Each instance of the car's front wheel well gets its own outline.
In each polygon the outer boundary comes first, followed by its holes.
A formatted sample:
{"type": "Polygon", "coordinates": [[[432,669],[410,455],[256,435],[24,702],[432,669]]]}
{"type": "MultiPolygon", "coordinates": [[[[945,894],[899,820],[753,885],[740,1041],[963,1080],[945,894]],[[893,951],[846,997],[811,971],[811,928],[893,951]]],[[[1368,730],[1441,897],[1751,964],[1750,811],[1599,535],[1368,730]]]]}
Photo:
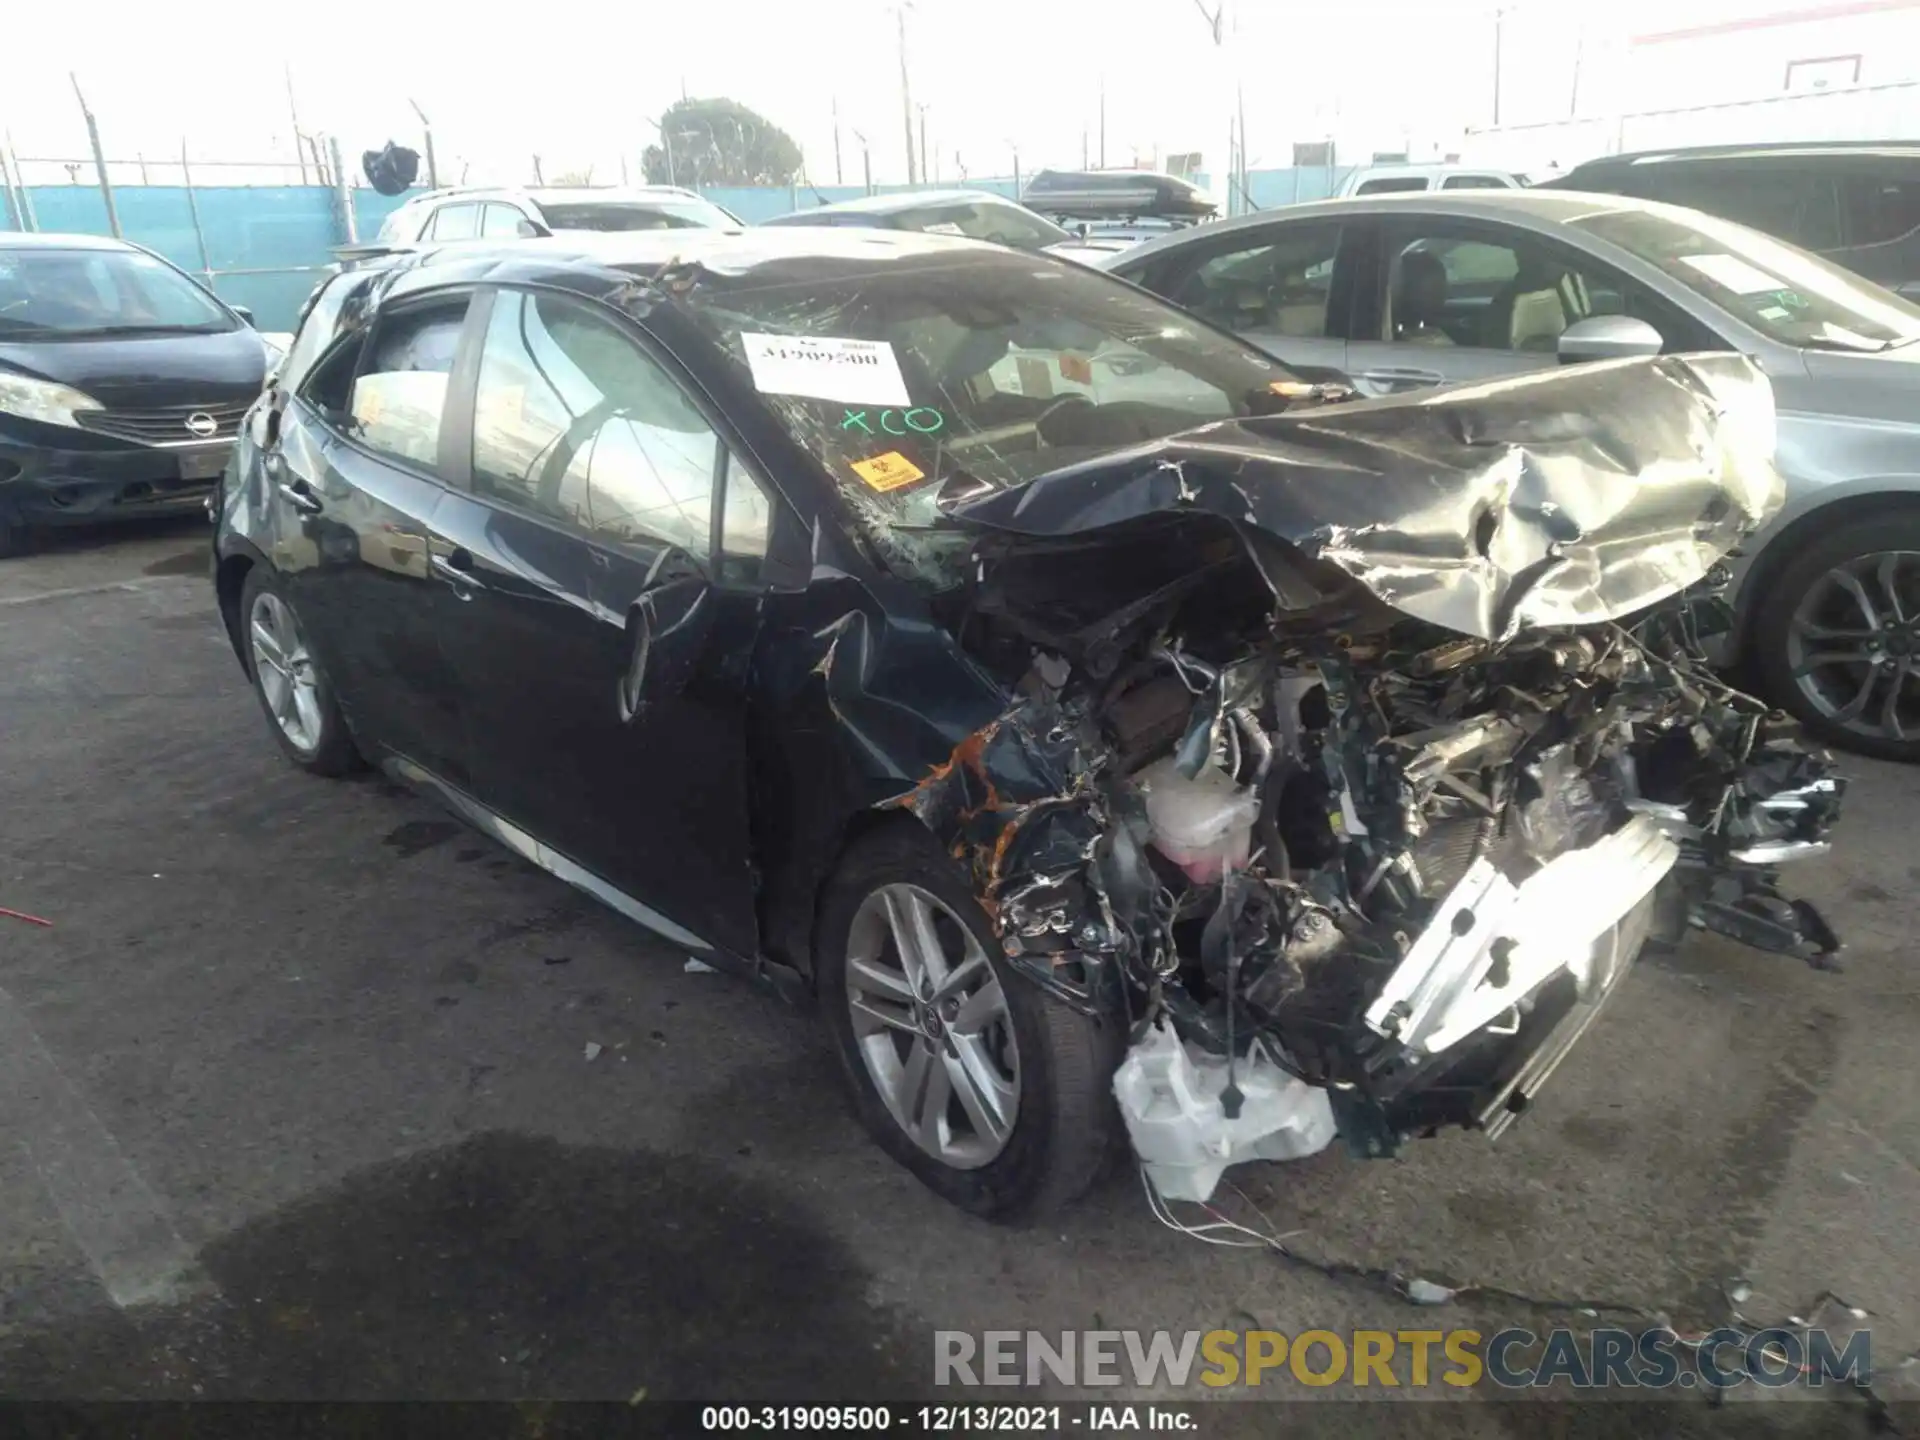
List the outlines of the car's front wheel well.
{"type": "Polygon", "coordinates": [[[903,827],[926,828],[920,820],[908,810],[891,806],[875,806],[855,813],[841,830],[830,856],[814,878],[808,923],[809,961],[808,973],[809,983],[817,985],[820,969],[818,949],[821,936],[820,928],[826,899],[847,855],[870,835],[885,829],[903,827]]]}
{"type": "Polygon", "coordinates": [[[220,561],[215,576],[216,597],[223,623],[236,655],[244,666],[249,662],[242,635],[241,603],[247,576],[255,562],[252,557],[245,554],[233,554],[220,561]]]}

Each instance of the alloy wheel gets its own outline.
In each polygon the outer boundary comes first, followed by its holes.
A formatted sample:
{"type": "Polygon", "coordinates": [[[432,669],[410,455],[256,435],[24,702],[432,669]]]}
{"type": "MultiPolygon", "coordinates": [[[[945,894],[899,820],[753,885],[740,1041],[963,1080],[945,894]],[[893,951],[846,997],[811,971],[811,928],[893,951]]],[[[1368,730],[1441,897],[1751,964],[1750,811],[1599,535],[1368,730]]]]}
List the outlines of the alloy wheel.
{"type": "Polygon", "coordinates": [[[250,642],[258,682],[267,707],[289,743],[305,755],[316,751],[322,740],[323,721],[314,662],[302,630],[292,609],[277,595],[265,590],[256,595],[249,618],[250,642]]]}
{"type": "Polygon", "coordinates": [[[1920,653],[1920,551],[1887,551],[1860,555],[1828,571],[1810,586],[1795,610],[1787,631],[1787,656],[1795,686],[1820,715],[1854,733],[1898,743],[1920,737],[1920,688],[1911,683],[1920,653]]]}
{"type": "Polygon", "coordinates": [[[973,932],[938,898],[914,885],[898,883],[877,887],[860,906],[850,928],[845,978],[855,1042],[871,1080],[894,1120],[923,1151],[949,1166],[969,1170],[991,1163],[1006,1146],[1019,1110],[1020,1058],[1003,985],[973,932]]]}

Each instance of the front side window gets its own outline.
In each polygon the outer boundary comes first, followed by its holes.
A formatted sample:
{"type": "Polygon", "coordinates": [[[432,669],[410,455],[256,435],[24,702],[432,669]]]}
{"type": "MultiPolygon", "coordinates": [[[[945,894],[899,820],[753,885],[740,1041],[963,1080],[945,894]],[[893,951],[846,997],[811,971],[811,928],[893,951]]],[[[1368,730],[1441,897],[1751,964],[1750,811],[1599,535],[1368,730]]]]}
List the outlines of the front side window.
{"type": "Polygon", "coordinates": [[[1341,231],[1338,223],[1307,223],[1281,227],[1260,242],[1209,257],[1171,287],[1170,299],[1225,329],[1301,338],[1323,338],[1327,333],[1328,306],[1341,231]]]}
{"type": "Polygon", "coordinates": [[[1361,195],[1414,192],[1427,190],[1427,180],[1422,176],[1368,179],[1361,182],[1354,193],[1361,195]]]}
{"type": "Polygon", "coordinates": [[[1457,174],[1444,177],[1440,188],[1444,190],[1499,188],[1511,188],[1511,182],[1501,177],[1489,174],[1457,174]]]}
{"type": "Polygon", "coordinates": [[[367,352],[352,382],[345,419],[347,432],[365,446],[429,470],[437,465],[439,437],[455,355],[466,316],[467,299],[461,299],[412,308],[379,321],[367,352]]]}
{"type": "Polygon", "coordinates": [[[736,272],[694,271],[684,302],[797,441],[814,455],[853,510],[877,552],[905,573],[942,582],[965,545],[943,507],[1048,471],[1213,421],[1279,409],[1273,386],[1294,381],[1291,371],[1251,347],[1234,344],[1139,290],[1068,262],[1007,250],[980,249],[954,253],[806,258],[736,272]]]}
{"type": "Polygon", "coordinates": [[[761,494],[671,375],[617,328],[575,304],[547,296],[504,291],[497,296],[483,346],[475,400],[474,485],[476,493],[554,520],[594,537],[646,548],[674,545],[701,559],[709,555],[715,487],[731,477],[723,522],[724,554],[753,558],[765,553],[768,509],[761,494]]]}
{"type": "Polygon", "coordinates": [[[0,250],[0,340],[32,339],[37,340],[82,339],[122,333],[213,333],[233,330],[237,323],[204,289],[163,261],[137,250],[37,248],[0,250]]]}
{"type": "Polygon", "coordinates": [[[1624,249],[1769,338],[1784,345],[1858,352],[1888,349],[1920,339],[1920,308],[1825,260],[1743,226],[1700,214],[1683,221],[1649,211],[1622,209],[1581,216],[1566,223],[1624,249]]]}
{"type": "Polygon", "coordinates": [[[1601,282],[1598,269],[1530,236],[1516,233],[1499,238],[1453,233],[1434,227],[1397,229],[1390,241],[1381,332],[1376,338],[1393,343],[1439,347],[1460,347],[1528,353],[1553,353],[1561,334],[1573,323],[1619,306],[1619,286],[1601,282]]]}

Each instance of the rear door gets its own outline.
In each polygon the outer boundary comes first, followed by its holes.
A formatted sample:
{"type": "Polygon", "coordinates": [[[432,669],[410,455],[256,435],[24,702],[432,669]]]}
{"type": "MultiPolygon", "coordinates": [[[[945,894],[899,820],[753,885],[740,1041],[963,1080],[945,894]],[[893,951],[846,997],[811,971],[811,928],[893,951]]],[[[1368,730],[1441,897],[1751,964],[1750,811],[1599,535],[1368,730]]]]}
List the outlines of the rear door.
{"type": "Polygon", "coordinates": [[[1339,263],[1345,226],[1337,219],[1315,217],[1242,229],[1172,249],[1140,266],[1115,267],[1124,275],[1178,305],[1264,349],[1308,379],[1343,379],[1348,363],[1346,325],[1352,297],[1339,263]]]}
{"type": "Polygon", "coordinates": [[[448,401],[452,373],[468,320],[470,295],[442,292],[384,310],[368,334],[325,357],[308,378],[264,460],[277,507],[274,563],[283,572],[358,739],[415,761],[458,786],[469,776],[458,689],[435,638],[443,595],[429,573],[428,536],[431,519],[446,495],[448,401]]]}
{"type": "MultiPolygon", "coordinates": [[[[471,397],[466,466],[470,481],[435,517],[433,566],[454,602],[444,639],[462,682],[474,758],[475,791],[481,802],[613,892],[607,897],[644,922],[692,947],[707,943],[749,958],[758,950],[748,846],[744,686],[758,590],[731,584],[715,553],[716,510],[729,478],[733,452],[687,392],[681,376],[603,309],[550,293],[503,289],[492,294],[471,397]]],[[[750,508],[734,527],[749,537],[756,530],[750,508]]]]}

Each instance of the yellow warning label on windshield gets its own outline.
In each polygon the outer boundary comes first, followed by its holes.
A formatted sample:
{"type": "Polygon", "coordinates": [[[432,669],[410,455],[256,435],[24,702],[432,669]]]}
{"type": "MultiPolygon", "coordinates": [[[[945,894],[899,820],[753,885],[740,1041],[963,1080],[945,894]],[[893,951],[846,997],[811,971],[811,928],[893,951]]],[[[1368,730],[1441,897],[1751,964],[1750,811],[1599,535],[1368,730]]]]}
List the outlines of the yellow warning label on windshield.
{"type": "Polygon", "coordinates": [[[898,451],[888,452],[863,460],[851,462],[851,468],[870,488],[883,493],[905,486],[924,478],[924,472],[898,451]]]}

